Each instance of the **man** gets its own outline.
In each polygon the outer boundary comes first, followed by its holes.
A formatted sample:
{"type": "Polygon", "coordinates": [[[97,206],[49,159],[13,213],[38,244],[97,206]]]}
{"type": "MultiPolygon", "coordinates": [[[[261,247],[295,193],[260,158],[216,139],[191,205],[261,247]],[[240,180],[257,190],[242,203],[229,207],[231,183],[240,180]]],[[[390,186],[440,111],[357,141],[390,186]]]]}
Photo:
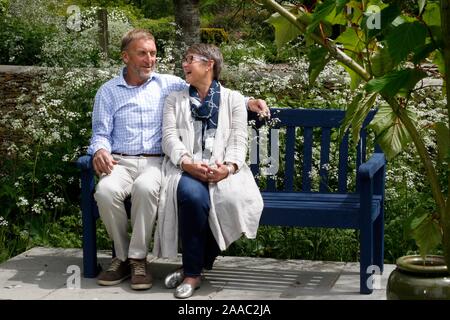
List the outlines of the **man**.
{"type": "MultiPolygon", "coordinates": [[[[92,123],[93,133],[88,151],[93,157],[93,168],[100,177],[94,196],[98,205],[100,216],[115,247],[116,255],[109,267],[99,275],[97,282],[101,285],[116,285],[131,276],[131,288],[137,290],[149,289],[152,285],[152,278],[147,262],[148,246],[157,214],[161,176],[162,153],[161,144],[163,106],[165,99],[170,92],[184,89],[188,84],[179,77],[154,72],[157,51],[154,36],[146,30],[134,29],[125,34],[121,43],[122,58],[125,65],[119,76],[107,82],[100,87],[95,98],[92,123]],[[128,220],[123,202],[127,196],[131,196],[131,221],[132,235],[128,236],[128,220]]],[[[250,99],[248,103],[249,110],[268,115],[268,108],[263,100],[250,99]]]]}

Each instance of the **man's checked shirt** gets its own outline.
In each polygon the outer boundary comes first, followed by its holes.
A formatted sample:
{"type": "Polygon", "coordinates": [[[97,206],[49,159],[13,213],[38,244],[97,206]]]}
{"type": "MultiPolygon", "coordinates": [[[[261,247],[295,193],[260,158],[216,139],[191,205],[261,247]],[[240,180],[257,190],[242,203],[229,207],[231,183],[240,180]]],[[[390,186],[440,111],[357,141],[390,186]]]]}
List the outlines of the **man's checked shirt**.
{"type": "Polygon", "coordinates": [[[122,153],[131,155],[142,154],[162,154],[161,150],[163,108],[165,99],[172,91],[179,91],[187,87],[187,83],[180,78],[172,75],[153,73],[145,83],[139,86],[132,86],[127,84],[122,73],[126,72],[126,68],[123,68],[118,77],[112,79],[102,85],[96,94],[92,118],[92,126],[93,132],[90,145],[87,153],[92,155],[101,148],[105,149],[111,153],[122,153]]]}

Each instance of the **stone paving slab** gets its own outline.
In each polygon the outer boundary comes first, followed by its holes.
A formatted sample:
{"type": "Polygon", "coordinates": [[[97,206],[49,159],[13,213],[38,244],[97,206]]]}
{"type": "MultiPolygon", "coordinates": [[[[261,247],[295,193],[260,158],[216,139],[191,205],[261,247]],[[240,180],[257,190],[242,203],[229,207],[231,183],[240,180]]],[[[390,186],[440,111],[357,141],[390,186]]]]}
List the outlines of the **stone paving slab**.
{"type": "MultiPolygon", "coordinates": [[[[218,258],[213,270],[206,272],[202,285],[189,300],[386,300],[385,290],[388,276],[395,266],[385,264],[385,273],[381,276],[380,287],[370,295],[359,295],[359,263],[332,262],[301,260],[285,260],[265,258],[233,257],[226,256],[218,258]]],[[[82,268],[82,249],[68,249],[36,247],[0,264],[0,299],[15,300],[178,300],[173,297],[173,290],[164,288],[163,278],[182,263],[180,257],[174,260],[149,258],[154,279],[153,287],[149,290],[135,291],[130,288],[128,280],[116,286],[106,287],[98,286],[95,280],[76,276],[82,268]]],[[[111,254],[102,250],[99,254],[99,263],[104,267],[108,266],[111,254]]]]}

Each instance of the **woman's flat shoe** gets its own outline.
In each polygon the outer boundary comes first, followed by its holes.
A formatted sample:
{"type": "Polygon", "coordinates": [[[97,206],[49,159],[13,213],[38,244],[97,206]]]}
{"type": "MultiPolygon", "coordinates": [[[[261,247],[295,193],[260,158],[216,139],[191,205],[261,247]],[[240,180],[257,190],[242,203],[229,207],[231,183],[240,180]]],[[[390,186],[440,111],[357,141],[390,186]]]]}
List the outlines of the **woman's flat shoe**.
{"type": "Polygon", "coordinates": [[[184,280],[184,276],[183,269],[179,269],[174,272],[166,276],[164,283],[166,288],[171,289],[175,288],[180,285],[183,281],[184,280]]]}
{"type": "Polygon", "coordinates": [[[183,283],[179,285],[176,289],[174,293],[174,295],[176,298],[183,299],[191,297],[196,289],[200,288],[200,280],[197,285],[195,287],[192,285],[187,283],[183,283]]]}

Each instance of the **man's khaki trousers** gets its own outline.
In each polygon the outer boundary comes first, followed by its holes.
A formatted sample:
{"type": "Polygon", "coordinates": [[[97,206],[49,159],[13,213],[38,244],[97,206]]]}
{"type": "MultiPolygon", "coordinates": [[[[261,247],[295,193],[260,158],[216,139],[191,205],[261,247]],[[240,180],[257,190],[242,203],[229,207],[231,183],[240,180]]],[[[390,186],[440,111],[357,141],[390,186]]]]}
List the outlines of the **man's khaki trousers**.
{"type": "Polygon", "coordinates": [[[161,168],[163,157],[120,156],[113,154],[113,158],[119,162],[109,175],[103,175],[97,184],[94,196],[96,200],[101,218],[114,245],[117,258],[124,262],[127,258],[142,259],[147,257],[149,244],[157,214],[157,211],[161,181],[161,168]],[[123,201],[131,194],[131,239],[128,233],[128,220],[123,201]]]}

